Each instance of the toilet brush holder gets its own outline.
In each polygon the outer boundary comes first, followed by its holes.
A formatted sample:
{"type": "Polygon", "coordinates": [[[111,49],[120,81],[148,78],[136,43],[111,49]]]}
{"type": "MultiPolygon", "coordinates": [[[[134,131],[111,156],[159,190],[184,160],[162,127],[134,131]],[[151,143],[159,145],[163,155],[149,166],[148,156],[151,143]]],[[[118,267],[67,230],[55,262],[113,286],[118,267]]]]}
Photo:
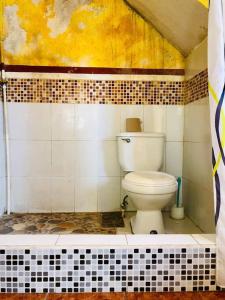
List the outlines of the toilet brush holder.
{"type": "Polygon", "coordinates": [[[171,218],[179,220],[184,219],[184,207],[176,207],[176,205],[174,205],[171,209],[171,218]]]}

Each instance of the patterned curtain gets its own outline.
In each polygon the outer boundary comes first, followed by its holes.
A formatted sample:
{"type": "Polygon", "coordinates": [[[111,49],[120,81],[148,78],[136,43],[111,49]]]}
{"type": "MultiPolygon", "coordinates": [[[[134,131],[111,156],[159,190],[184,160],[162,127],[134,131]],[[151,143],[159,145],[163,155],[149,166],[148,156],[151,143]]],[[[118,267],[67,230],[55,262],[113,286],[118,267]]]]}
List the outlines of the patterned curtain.
{"type": "Polygon", "coordinates": [[[208,63],[209,85],[210,109],[211,124],[212,144],[213,147],[212,152],[213,174],[214,186],[214,197],[216,232],[217,254],[217,285],[221,287],[225,287],[225,155],[224,151],[225,141],[225,98],[224,100],[225,92],[225,0],[211,0],[209,8],[208,42],[208,63]]]}

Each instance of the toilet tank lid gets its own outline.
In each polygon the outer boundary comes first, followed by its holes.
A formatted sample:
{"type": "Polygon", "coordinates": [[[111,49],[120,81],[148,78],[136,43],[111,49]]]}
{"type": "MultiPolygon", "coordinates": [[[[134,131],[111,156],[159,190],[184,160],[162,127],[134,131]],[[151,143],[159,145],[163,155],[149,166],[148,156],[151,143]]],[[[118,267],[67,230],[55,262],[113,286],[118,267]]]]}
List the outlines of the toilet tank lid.
{"type": "Polygon", "coordinates": [[[117,137],[150,137],[161,138],[165,136],[165,134],[164,133],[156,132],[122,132],[117,135],[117,137]]]}

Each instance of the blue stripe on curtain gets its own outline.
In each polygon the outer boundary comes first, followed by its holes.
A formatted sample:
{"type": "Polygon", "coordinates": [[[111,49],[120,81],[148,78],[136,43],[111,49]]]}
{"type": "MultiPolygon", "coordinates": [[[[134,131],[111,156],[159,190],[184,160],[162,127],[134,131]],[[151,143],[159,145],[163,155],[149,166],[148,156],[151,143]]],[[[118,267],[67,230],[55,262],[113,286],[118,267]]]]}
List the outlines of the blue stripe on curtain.
{"type": "MultiPolygon", "coordinates": [[[[216,171],[214,179],[215,179],[215,183],[216,197],[216,201],[215,218],[215,224],[217,225],[218,220],[220,211],[221,203],[221,199],[220,186],[220,182],[219,177],[217,171],[216,171]]],[[[216,163],[214,151],[212,148],[212,159],[213,167],[214,169],[216,163]]]]}
{"type": "Polygon", "coordinates": [[[222,144],[220,136],[220,130],[219,132],[220,126],[220,121],[221,111],[224,99],[225,91],[225,83],[223,89],[223,90],[218,104],[216,109],[215,120],[215,127],[217,139],[221,155],[224,164],[225,166],[225,158],[222,144]]]}

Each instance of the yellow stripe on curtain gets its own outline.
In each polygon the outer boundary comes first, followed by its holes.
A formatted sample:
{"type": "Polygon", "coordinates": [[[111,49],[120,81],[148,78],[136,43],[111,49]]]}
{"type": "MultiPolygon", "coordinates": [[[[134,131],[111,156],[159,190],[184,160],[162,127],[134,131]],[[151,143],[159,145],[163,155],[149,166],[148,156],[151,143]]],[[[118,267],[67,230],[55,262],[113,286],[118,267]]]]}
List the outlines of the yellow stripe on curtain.
{"type": "Polygon", "coordinates": [[[198,0],[199,2],[207,8],[209,7],[209,0],[198,0]]]}

